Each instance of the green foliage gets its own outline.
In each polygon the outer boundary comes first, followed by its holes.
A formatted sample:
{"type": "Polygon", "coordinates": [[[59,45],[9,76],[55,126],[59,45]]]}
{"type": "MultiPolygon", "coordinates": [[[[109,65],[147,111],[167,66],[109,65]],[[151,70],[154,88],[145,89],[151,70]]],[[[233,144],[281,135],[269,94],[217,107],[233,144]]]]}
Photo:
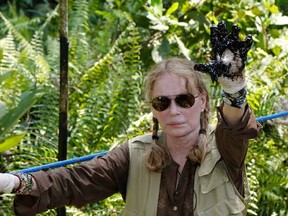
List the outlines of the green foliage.
{"type": "MultiPolygon", "coordinates": [[[[287,1],[266,0],[260,1],[246,0],[226,1],[202,0],[190,1],[186,0],[174,1],[150,0],[129,1],[117,0],[102,1],[94,0],[69,0],[69,7],[69,138],[68,153],[69,157],[83,156],[99,150],[109,149],[136,135],[144,133],[150,129],[151,119],[149,108],[142,98],[142,78],[153,63],[171,56],[182,56],[197,62],[205,61],[210,58],[211,50],[209,35],[209,27],[211,23],[226,20],[229,28],[233,22],[240,26],[243,40],[247,34],[251,34],[255,42],[249,54],[246,69],[246,74],[248,89],[248,101],[257,117],[274,113],[273,104],[280,94],[287,94],[288,89],[287,64],[288,66],[287,1]]],[[[29,1],[9,1],[9,5],[0,3],[0,87],[0,118],[19,104],[23,92],[30,92],[35,89],[43,94],[31,108],[33,98],[28,98],[24,111],[16,119],[2,137],[8,137],[19,130],[27,135],[18,146],[10,149],[14,157],[0,157],[1,169],[10,171],[56,161],[58,140],[59,70],[58,6],[52,1],[39,1],[34,5],[29,1]]],[[[287,215],[287,192],[288,186],[287,160],[287,128],[272,125],[265,123],[261,137],[251,142],[247,158],[247,173],[251,189],[251,200],[248,211],[248,215],[287,215]]],[[[97,204],[88,205],[80,209],[67,208],[68,214],[79,215],[118,215],[123,207],[121,196],[117,194],[97,204]]],[[[221,91],[217,84],[209,84],[213,107],[219,104],[221,91]]],[[[1,205],[0,215],[4,210],[6,215],[11,215],[11,197],[4,196],[1,205]]],[[[55,215],[54,209],[42,215],[55,215]]]]}
{"type": "Polygon", "coordinates": [[[10,149],[11,148],[19,144],[26,134],[25,132],[17,131],[19,132],[14,131],[11,135],[10,131],[18,122],[19,120],[36,102],[38,96],[36,92],[25,92],[22,96],[21,100],[17,106],[1,116],[0,119],[0,153],[10,149]]]}
{"type": "Polygon", "coordinates": [[[253,199],[254,206],[257,206],[257,215],[271,215],[275,214],[280,215],[287,215],[287,196],[288,189],[287,185],[288,181],[287,162],[288,161],[287,146],[287,137],[285,137],[284,131],[278,131],[275,126],[264,123],[264,132],[257,142],[255,141],[250,144],[250,148],[247,159],[251,160],[250,167],[251,171],[250,183],[252,183],[253,199]]]}
{"type": "Polygon", "coordinates": [[[9,132],[9,131],[17,122],[31,107],[36,101],[36,96],[37,98],[36,92],[25,92],[23,95],[21,100],[18,106],[13,109],[1,117],[0,130],[0,137],[2,137],[9,132]]]}

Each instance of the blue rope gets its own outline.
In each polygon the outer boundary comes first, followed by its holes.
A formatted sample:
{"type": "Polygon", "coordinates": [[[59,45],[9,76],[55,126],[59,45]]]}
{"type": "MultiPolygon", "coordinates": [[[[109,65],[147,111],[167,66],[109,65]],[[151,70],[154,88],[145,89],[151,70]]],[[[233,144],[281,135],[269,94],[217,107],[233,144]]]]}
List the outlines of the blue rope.
{"type": "MultiPolygon", "coordinates": [[[[78,163],[90,160],[94,158],[95,157],[100,157],[106,154],[107,154],[108,151],[103,151],[101,152],[89,155],[76,158],[72,159],[66,160],[61,161],[48,164],[25,169],[13,172],[14,173],[20,173],[18,172],[25,173],[30,173],[38,171],[47,169],[56,168],[69,165],[71,164],[78,163]]],[[[286,116],[288,116],[288,111],[284,111],[286,112],[282,112],[265,116],[262,116],[255,119],[259,122],[261,122],[278,118],[286,116]]]]}
{"type": "Polygon", "coordinates": [[[284,111],[284,112],[277,113],[265,116],[259,117],[256,118],[258,122],[261,122],[274,119],[276,118],[285,117],[283,116],[288,116],[288,111],[284,111]]]}
{"type": "Polygon", "coordinates": [[[85,156],[80,157],[67,160],[60,161],[43,165],[39,166],[37,166],[21,170],[13,172],[11,173],[30,173],[38,171],[47,169],[56,168],[69,165],[71,164],[78,163],[90,160],[94,158],[95,157],[99,157],[104,155],[107,154],[108,151],[105,151],[101,152],[85,156]]]}

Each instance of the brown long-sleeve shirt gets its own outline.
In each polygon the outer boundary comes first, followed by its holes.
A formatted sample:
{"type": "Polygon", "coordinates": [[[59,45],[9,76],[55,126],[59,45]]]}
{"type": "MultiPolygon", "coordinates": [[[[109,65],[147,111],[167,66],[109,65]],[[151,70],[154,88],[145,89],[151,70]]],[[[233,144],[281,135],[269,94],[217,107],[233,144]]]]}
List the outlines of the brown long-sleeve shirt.
{"type": "MultiPolygon", "coordinates": [[[[128,143],[126,143],[112,150],[106,155],[81,164],[72,168],[59,168],[54,170],[40,171],[32,174],[36,181],[39,189],[37,196],[16,196],[14,203],[15,214],[28,216],[54,208],[66,205],[72,205],[80,207],[86,204],[96,202],[106,198],[115,193],[120,192],[125,200],[129,166],[129,152],[128,143]]],[[[250,109],[247,109],[240,123],[232,127],[223,120],[220,107],[218,123],[215,134],[218,148],[226,165],[232,180],[241,194],[243,194],[243,180],[242,176],[244,167],[244,161],[248,147],[248,139],[255,138],[259,133],[260,127],[250,109]]],[[[193,192],[195,171],[197,165],[187,160],[176,187],[178,164],[174,161],[162,171],[157,213],[158,216],[167,215],[193,215],[193,210],[196,206],[193,202],[193,192]]]]}

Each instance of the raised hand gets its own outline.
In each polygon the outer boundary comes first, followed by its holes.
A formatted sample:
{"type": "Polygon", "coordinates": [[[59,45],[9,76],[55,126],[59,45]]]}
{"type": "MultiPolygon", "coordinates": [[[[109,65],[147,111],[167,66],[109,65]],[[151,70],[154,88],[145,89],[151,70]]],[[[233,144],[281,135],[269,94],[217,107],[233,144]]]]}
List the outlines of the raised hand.
{"type": "Polygon", "coordinates": [[[234,93],[244,88],[245,84],[245,76],[244,72],[245,62],[247,59],[247,54],[251,47],[253,42],[251,35],[248,35],[244,41],[240,41],[239,36],[240,29],[235,23],[232,28],[231,33],[228,32],[225,22],[221,21],[218,25],[213,24],[210,28],[211,30],[212,59],[212,60],[206,63],[202,64],[195,64],[195,69],[202,72],[208,73],[211,77],[212,81],[218,81],[222,86],[224,91],[228,93],[234,93]]]}

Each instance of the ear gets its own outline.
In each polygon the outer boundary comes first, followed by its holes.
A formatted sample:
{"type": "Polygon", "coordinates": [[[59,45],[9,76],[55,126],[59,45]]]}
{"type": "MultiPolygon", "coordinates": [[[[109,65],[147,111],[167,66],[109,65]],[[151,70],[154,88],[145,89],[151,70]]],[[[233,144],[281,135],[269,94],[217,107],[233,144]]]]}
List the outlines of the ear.
{"type": "Polygon", "coordinates": [[[199,95],[200,98],[201,108],[203,111],[206,107],[207,99],[206,100],[206,95],[207,94],[203,93],[199,95]]]}

